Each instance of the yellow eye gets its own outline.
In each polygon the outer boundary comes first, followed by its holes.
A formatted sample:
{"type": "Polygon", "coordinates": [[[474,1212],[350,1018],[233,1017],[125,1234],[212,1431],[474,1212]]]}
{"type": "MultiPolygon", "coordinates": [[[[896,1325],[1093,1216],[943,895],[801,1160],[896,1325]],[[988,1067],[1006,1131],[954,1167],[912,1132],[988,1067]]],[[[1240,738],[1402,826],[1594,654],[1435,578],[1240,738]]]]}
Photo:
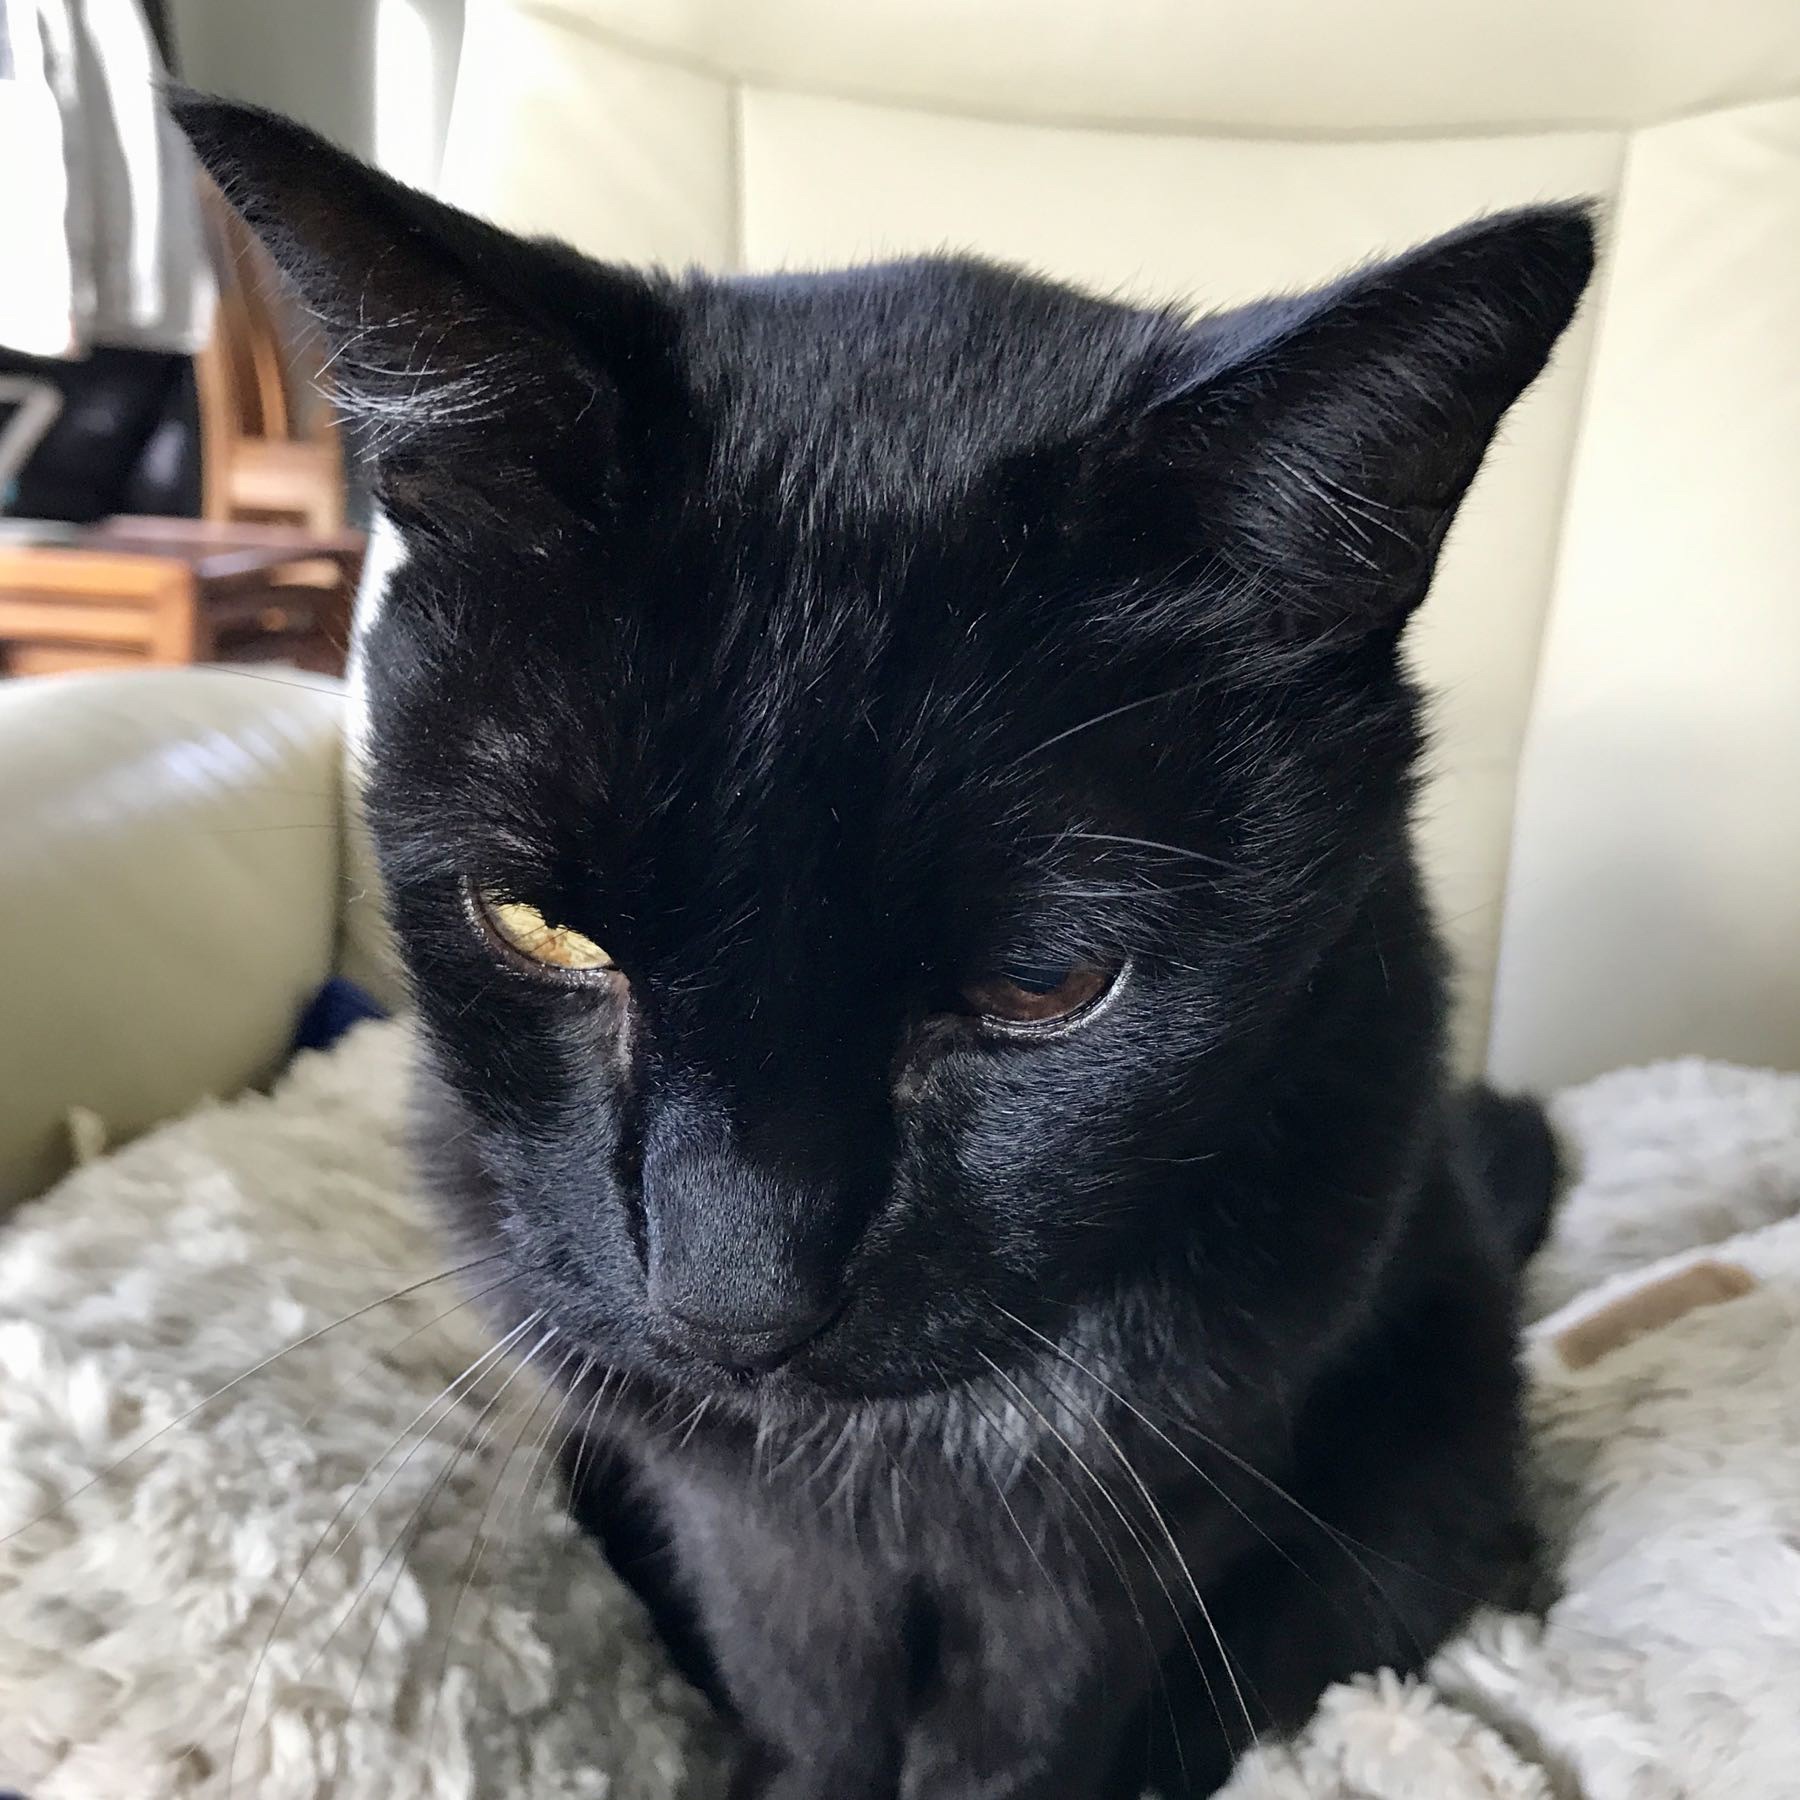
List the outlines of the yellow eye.
{"type": "Polygon", "coordinates": [[[553,924],[535,907],[527,903],[477,895],[477,903],[484,922],[495,937],[509,949],[543,966],[582,973],[607,972],[616,967],[609,955],[589,937],[569,927],[553,924]]]}

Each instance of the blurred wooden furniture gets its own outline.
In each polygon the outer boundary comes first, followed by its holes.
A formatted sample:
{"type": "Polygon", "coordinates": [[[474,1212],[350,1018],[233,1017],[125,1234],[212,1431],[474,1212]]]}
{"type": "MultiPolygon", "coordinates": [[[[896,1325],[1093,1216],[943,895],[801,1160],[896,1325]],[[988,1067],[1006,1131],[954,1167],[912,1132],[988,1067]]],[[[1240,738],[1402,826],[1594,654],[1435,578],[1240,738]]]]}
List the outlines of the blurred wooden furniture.
{"type": "Polygon", "coordinates": [[[365,540],[345,527],[344,457],[328,403],[317,392],[322,373],[309,334],[287,303],[278,276],[264,251],[211,185],[202,182],[203,209],[220,293],[213,334],[194,362],[200,421],[202,520],[122,516],[76,530],[46,530],[43,541],[0,541],[0,676],[96,668],[203,662],[280,662],[323,673],[342,673],[365,540]]]}
{"type": "Polygon", "coordinates": [[[212,185],[201,178],[202,208],[220,292],[212,337],[193,361],[199,407],[203,518],[215,521],[288,522],[331,533],[344,524],[345,476],[341,445],[329,405],[318,392],[323,372],[312,338],[285,297],[279,277],[265,251],[212,185]]]}
{"type": "Polygon", "coordinates": [[[96,668],[216,662],[277,662],[332,675],[343,672],[352,603],[365,552],[362,533],[280,525],[121,517],[79,531],[70,542],[0,545],[0,675],[26,675],[96,668]]]}

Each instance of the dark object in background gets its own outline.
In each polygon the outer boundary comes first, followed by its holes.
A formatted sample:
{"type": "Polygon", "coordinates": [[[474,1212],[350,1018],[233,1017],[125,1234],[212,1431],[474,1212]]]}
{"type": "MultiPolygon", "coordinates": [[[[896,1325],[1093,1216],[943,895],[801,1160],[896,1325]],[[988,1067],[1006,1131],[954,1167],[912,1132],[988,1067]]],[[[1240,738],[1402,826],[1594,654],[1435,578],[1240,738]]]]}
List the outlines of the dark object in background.
{"type": "MultiPolygon", "coordinates": [[[[38,358],[0,347],[0,373],[24,374],[55,385],[63,399],[60,415],[0,499],[0,510],[20,517],[85,523],[119,512],[193,517],[200,511],[199,426],[192,367],[184,355],[142,349],[97,347],[82,360],[38,358]]],[[[138,0],[164,69],[176,68],[166,0],[138,0]]],[[[0,4],[0,81],[14,77],[15,67],[7,9],[0,4]]]]}
{"type": "Polygon", "coordinates": [[[140,5],[165,69],[172,75],[179,73],[178,59],[165,0],[140,0],[140,5]]]}
{"type": "Polygon", "coordinates": [[[345,978],[333,976],[323,983],[302,1014],[293,1039],[295,1051],[328,1049],[359,1023],[389,1017],[386,1009],[361,987],[345,978]]]}
{"type": "Polygon", "coordinates": [[[195,517],[200,511],[199,429],[191,361],[178,354],[101,346],[81,360],[35,358],[0,348],[0,372],[25,374],[54,384],[62,394],[63,410],[19,474],[6,510],[17,516],[85,523],[119,512],[195,517]]]}

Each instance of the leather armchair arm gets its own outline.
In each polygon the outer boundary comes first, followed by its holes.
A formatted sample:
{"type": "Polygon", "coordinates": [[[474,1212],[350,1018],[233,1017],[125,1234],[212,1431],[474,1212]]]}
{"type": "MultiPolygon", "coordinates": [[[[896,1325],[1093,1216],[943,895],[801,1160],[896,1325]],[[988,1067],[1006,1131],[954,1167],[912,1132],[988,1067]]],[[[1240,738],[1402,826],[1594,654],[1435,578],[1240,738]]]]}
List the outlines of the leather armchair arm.
{"type": "Polygon", "coordinates": [[[197,668],[48,678],[0,684],[0,1208],[41,1190],[69,1164],[69,1110],[90,1108],[114,1143],[210,1094],[224,1096],[268,1078],[284,1060],[299,1011],[334,965],[342,932],[344,848],[340,796],[343,696],[337,684],[288,672],[197,668]]]}

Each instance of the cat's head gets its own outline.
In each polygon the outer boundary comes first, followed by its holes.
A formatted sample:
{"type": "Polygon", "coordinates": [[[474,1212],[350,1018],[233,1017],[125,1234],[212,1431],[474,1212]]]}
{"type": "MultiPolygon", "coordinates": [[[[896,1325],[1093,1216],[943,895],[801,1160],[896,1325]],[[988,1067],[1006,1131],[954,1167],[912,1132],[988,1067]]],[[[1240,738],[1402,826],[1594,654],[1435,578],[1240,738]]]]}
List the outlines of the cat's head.
{"type": "Polygon", "coordinates": [[[397,186],[272,117],[196,99],[178,109],[205,162],[272,248],[329,337],[340,398],[367,426],[375,489],[402,549],[366,638],[370,815],[441,1098],[430,1152],[471,1229],[574,1344],[697,1390],[898,1395],[972,1375],[1085,1302],[1154,1271],[1224,1316],[1285,1302],[1325,1319],[1381,1220],[1378,1196],[1346,1193],[1337,1217],[1244,1175],[1325,1091],[1344,1130],[1366,1099],[1372,1155],[1396,1131],[1389,1090],[1428,1091],[1437,1058],[1437,983],[1416,906],[1405,826],[1417,709],[1396,646],[1492,433],[1565,327],[1590,271],[1591,226],[1579,207],[1496,216],[1321,290],[1202,319],[1117,305],[969,259],[737,280],[638,273],[509,236],[397,186]]]}

